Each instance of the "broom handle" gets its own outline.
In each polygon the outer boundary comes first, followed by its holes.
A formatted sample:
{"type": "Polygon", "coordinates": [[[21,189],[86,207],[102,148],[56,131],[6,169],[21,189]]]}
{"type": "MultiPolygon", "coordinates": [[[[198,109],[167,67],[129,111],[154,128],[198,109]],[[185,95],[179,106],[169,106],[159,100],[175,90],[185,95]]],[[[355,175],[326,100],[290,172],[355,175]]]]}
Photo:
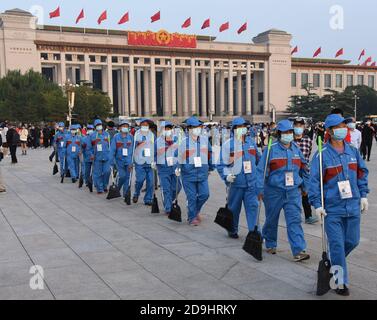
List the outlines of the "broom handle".
{"type": "MultiPolygon", "coordinates": [[[[320,178],[320,183],[321,201],[321,205],[324,210],[324,201],[323,182],[323,166],[322,147],[322,141],[321,137],[318,138],[319,156],[320,178]]],[[[324,217],[322,215],[321,217],[321,221],[322,239],[322,246],[323,252],[326,252],[327,254],[327,247],[325,239],[326,237],[324,221],[324,217]]]]}
{"type": "Polygon", "coordinates": [[[135,151],[136,147],[136,140],[138,133],[138,131],[136,131],[135,134],[133,141],[133,150],[131,162],[132,169],[130,174],[128,186],[129,188],[130,189],[132,181],[133,174],[134,158],[135,151]]]}

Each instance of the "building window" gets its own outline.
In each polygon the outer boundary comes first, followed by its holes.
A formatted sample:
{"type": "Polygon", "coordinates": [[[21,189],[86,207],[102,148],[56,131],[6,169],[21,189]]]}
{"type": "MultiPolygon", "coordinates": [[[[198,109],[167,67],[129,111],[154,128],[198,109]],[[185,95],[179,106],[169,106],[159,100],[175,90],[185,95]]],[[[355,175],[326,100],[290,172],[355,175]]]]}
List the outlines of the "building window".
{"type": "Polygon", "coordinates": [[[66,54],[65,56],[65,60],[68,61],[72,61],[72,54],[66,54]]]}
{"type": "Polygon", "coordinates": [[[373,75],[369,75],[368,78],[368,86],[374,89],[375,87],[375,76],[373,75]]]}
{"type": "Polygon", "coordinates": [[[118,63],[118,57],[116,56],[112,56],[112,63],[118,63]]]}
{"type": "Polygon", "coordinates": [[[301,76],[301,85],[302,87],[306,87],[308,85],[309,81],[309,77],[308,73],[302,73],[301,76]]]}
{"type": "Polygon", "coordinates": [[[362,75],[358,75],[358,79],[357,77],[358,81],[358,85],[364,85],[364,76],[362,75]]]}
{"type": "Polygon", "coordinates": [[[296,73],[292,73],[291,76],[291,87],[296,87],[297,85],[297,75],[296,73]]]}
{"type": "Polygon", "coordinates": [[[129,57],[123,57],[123,63],[129,63],[129,57]]]}
{"type": "Polygon", "coordinates": [[[313,74],[313,87],[315,88],[319,88],[320,86],[320,74],[313,74]]]}
{"type": "Polygon", "coordinates": [[[325,74],[324,77],[324,87],[327,88],[331,88],[332,86],[331,81],[332,83],[331,79],[332,81],[331,76],[331,74],[325,74]]]}
{"type": "Polygon", "coordinates": [[[100,59],[101,63],[106,63],[107,61],[107,56],[101,56],[100,59]]]}
{"type": "Polygon", "coordinates": [[[60,61],[61,57],[60,54],[53,54],[53,60],[58,61],[60,61]]]}
{"type": "Polygon", "coordinates": [[[46,53],[41,53],[40,56],[41,56],[41,60],[48,60],[48,54],[46,53]]]}
{"type": "Polygon", "coordinates": [[[353,86],[354,82],[353,75],[347,75],[347,85],[348,87],[353,86]]]}
{"type": "Polygon", "coordinates": [[[341,74],[337,74],[336,77],[336,88],[342,88],[343,86],[343,76],[341,74]]]}
{"type": "Polygon", "coordinates": [[[81,62],[84,62],[85,58],[84,59],[84,55],[77,55],[77,60],[81,62]]]}
{"type": "Polygon", "coordinates": [[[95,63],[96,61],[96,57],[94,55],[90,55],[89,58],[90,62],[95,63]]]}

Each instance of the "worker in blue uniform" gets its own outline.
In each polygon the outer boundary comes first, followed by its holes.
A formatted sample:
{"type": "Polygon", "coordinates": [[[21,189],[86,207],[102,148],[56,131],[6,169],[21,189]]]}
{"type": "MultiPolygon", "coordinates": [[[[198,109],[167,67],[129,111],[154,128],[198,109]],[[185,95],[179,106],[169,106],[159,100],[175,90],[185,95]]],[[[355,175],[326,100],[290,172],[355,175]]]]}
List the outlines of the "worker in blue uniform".
{"type": "Polygon", "coordinates": [[[212,162],[212,149],[207,136],[202,135],[203,123],[195,117],[191,117],[185,121],[188,129],[188,135],[184,138],[179,147],[179,156],[180,168],[177,168],[176,173],[177,176],[182,175],[182,183],[187,197],[188,217],[189,224],[193,226],[199,226],[202,220],[200,213],[203,206],[209,198],[208,176],[210,172],[214,170],[214,166],[212,162]]]}
{"type": "Polygon", "coordinates": [[[55,149],[57,154],[57,158],[59,159],[60,168],[61,182],[63,182],[67,167],[65,156],[65,152],[64,141],[66,133],[65,130],[65,126],[63,122],[59,122],[57,131],[54,137],[55,149]]]}
{"type": "Polygon", "coordinates": [[[89,151],[91,155],[93,163],[93,182],[98,194],[101,194],[108,191],[108,186],[111,168],[110,167],[110,137],[108,133],[104,130],[103,125],[101,120],[97,119],[94,122],[95,132],[91,134],[90,138],[89,151]]]}
{"type": "Polygon", "coordinates": [[[119,189],[122,189],[125,198],[129,188],[129,184],[130,174],[133,168],[133,162],[132,164],[133,154],[133,138],[130,132],[130,123],[122,119],[119,123],[119,132],[115,134],[111,141],[111,146],[110,153],[112,158],[111,163],[115,166],[117,170],[119,175],[118,184],[119,189]]]}
{"type": "Polygon", "coordinates": [[[71,125],[70,129],[70,133],[65,136],[64,143],[65,150],[68,168],[70,171],[72,182],[75,183],[78,178],[80,168],[79,153],[81,153],[81,136],[77,134],[79,129],[78,125],[71,125]]]}
{"type": "Polygon", "coordinates": [[[309,187],[309,200],[316,210],[317,215],[324,219],[325,226],[329,247],[331,264],[337,271],[335,276],[337,285],[336,293],[345,296],[349,296],[349,281],[347,268],[346,257],[358,246],[360,238],[360,215],[368,210],[368,203],[367,196],[369,192],[368,183],[368,170],[363,159],[357,149],[345,142],[348,131],[347,127],[342,116],[333,114],[327,117],[325,123],[325,127],[330,139],[325,145],[322,152],[322,160],[324,203],[323,208],[321,198],[319,153],[317,152],[312,160],[309,187]]]}
{"type": "Polygon", "coordinates": [[[144,204],[148,206],[152,206],[153,194],[153,177],[156,166],[155,157],[156,157],[155,144],[156,139],[154,134],[150,128],[153,124],[152,120],[146,119],[142,119],[140,123],[140,130],[137,131],[134,138],[135,142],[135,153],[134,157],[135,169],[135,176],[136,180],[135,185],[135,190],[133,196],[133,203],[137,203],[144,182],[146,182],[146,190],[144,198],[144,204]]]}
{"type": "Polygon", "coordinates": [[[162,121],[160,128],[160,134],[156,142],[157,158],[157,170],[162,192],[164,209],[166,214],[169,215],[171,211],[173,201],[176,199],[177,193],[177,183],[178,185],[178,194],[181,189],[181,184],[178,177],[176,176],[175,172],[178,166],[178,136],[174,134],[173,129],[174,125],[168,121],[162,121]]]}
{"type": "Polygon", "coordinates": [[[264,178],[264,170],[267,158],[268,149],[266,148],[263,153],[262,158],[258,165],[257,172],[257,186],[259,199],[264,201],[266,218],[262,233],[268,253],[276,254],[279,217],[282,209],[284,209],[288,238],[293,256],[295,262],[306,260],[311,257],[306,252],[306,243],[302,226],[301,215],[301,196],[302,192],[306,193],[309,176],[308,167],[307,163],[302,153],[296,144],[292,143],[294,138],[293,131],[293,124],[288,120],[283,120],[278,123],[277,130],[277,141],[272,144],[267,165],[267,171],[265,180],[264,178]]]}
{"type": "Polygon", "coordinates": [[[234,133],[233,137],[224,143],[221,150],[221,164],[217,167],[222,178],[227,184],[229,189],[228,194],[228,206],[233,214],[233,230],[227,233],[230,238],[238,239],[238,229],[240,212],[243,203],[245,210],[248,227],[250,231],[254,230],[257,222],[258,202],[256,184],[257,170],[257,166],[261,156],[258,151],[254,139],[247,135],[248,132],[247,123],[243,117],[237,117],[232,122],[232,129],[234,133]]]}
{"type": "Polygon", "coordinates": [[[88,185],[89,181],[89,178],[91,174],[92,166],[92,161],[91,159],[92,157],[90,145],[91,143],[90,137],[94,131],[94,126],[90,124],[87,127],[86,136],[82,137],[82,155],[83,153],[82,170],[85,184],[88,185]]]}

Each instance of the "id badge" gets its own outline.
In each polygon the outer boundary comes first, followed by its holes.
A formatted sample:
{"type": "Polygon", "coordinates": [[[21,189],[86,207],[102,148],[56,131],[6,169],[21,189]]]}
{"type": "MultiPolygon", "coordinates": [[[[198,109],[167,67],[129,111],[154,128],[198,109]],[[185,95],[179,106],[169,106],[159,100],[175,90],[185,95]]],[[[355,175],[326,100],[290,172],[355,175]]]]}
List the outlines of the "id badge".
{"type": "Polygon", "coordinates": [[[102,152],[103,148],[102,149],[102,144],[97,144],[97,150],[98,152],[102,152]]]}
{"type": "Polygon", "coordinates": [[[294,186],[294,179],[293,172],[286,172],[285,175],[285,186],[288,187],[294,186]]]}
{"type": "Polygon", "coordinates": [[[339,192],[342,200],[343,199],[349,199],[353,197],[352,192],[352,191],[349,180],[345,180],[347,181],[339,181],[338,184],[339,192]]]}
{"type": "Polygon", "coordinates": [[[151,152],[149,148],[145,148],[147,149],[144,149],[144,156],[146,157],[150,157],[151,156],[151,152]]]}
{"type": "Polygon", "coordinates": [[[251,161],[244,161],[243,164],[244,173],[247,174],[251,174],[252,172],[252,168],[251,161]]]}
{"type": "Polygon", "coordinates": [[[195,168],[202,167],[202,164],[201,157],[194,157],[194,164],[195,168]]]}
{"type": "Polygon", "coordinates": [[[72,152],[75,153],[76,151],[76,146],[72,146],[72,152]]]}
{"type": "Polygon", "coordinates": [[[128,156],[128,149],[127,148],[123,148],[122,151],[122,155],[126,157],[128,156]]]}
{"type": "Polygon", "coordinates": [[[61,148],[65,147],[64,146],[64,142],[63,141],[61,142],[60,143],[61,148]]]}
{"type": "Polygon", "coordinates": [[[167,157],[166,161],[167,159],[167,165],[169,166],[173,166],[174,162],[174,158],[172,157],[167,157]]]}

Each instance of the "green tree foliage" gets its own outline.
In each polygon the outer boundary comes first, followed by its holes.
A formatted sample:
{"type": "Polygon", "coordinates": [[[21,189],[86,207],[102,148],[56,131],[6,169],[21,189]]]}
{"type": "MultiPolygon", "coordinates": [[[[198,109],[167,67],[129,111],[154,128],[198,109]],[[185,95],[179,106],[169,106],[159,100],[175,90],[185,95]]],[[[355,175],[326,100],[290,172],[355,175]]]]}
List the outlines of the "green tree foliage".
{"type": "Polygon", "coordinates": [[[343,110],[345,117],[354,116],[355,94],[360,98],[357,101],[357,116],[358,120],[362,119],[366,116],[372,114],[377,114],[377,92],[372,88],[365,86],[359,86],[347,87],[344,92],[339,92],[332,90],[327,90],[327,93],[323,97],[319,97],[317,94],[313,93],[313,89],[310,85],[303,87],[306,91],[306,95],[298,96],[291,96],[291,104],[288,108],[288,112],[294,115],[298,115],[311,118],[315,121],[323,121],[333,108],[339,108],[343,110]]]}

